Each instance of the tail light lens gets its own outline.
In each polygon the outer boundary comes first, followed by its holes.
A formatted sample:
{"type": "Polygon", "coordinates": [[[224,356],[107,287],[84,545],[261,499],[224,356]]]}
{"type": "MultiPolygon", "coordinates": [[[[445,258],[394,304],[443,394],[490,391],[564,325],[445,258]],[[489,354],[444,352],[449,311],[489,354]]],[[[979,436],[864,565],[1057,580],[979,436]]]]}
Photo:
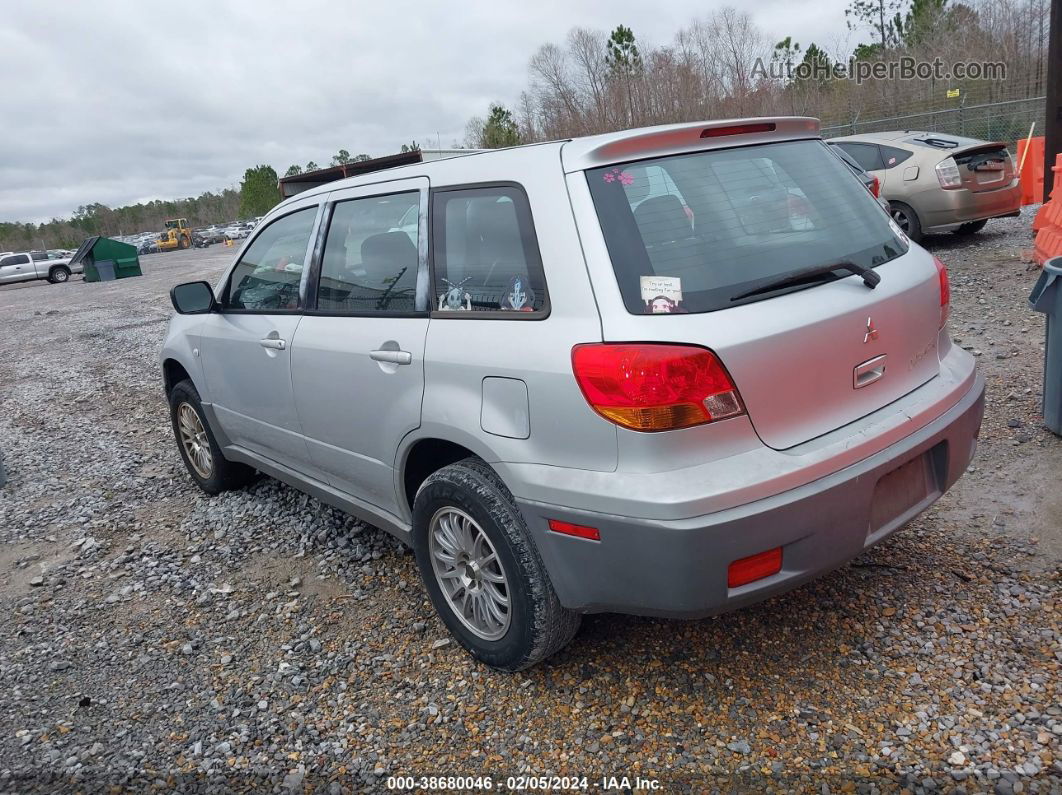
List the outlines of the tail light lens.
{"type": "Polygon", "coordinates": [[[962,181],[959,169],[954,159],[949,157],[939,162],[935,167],[935,171],[940,185],[942,189],[954,189],[962,187],[962,181]]]}
{"type": "Polygon", "coordinates": [[[880,195],[880,182],[879,178],[873,175],[869,175],[872,181],[870,187],[870,191],[875,198],[878,198],[880,195]]]}
{"type": "Polygon", "coordinates": [[[934,263],[937,269],[940,289],[940,319],[939,328],[943,329],[947,322],[949,314],[950,304],[950,284],[948,274],[945,266],[939,258],[934,257],[934,263]]]}
{"type": "Polygon", "coordinates": [[[597,413],[620,426],[639,431],[666,431],[699,425],[745,413],[745,408],[729,375],[713,353],[701,347],[667,344],[603,344],[580,344],[573,348],[572,359],[575,377],[587,401],[597,413]]]}

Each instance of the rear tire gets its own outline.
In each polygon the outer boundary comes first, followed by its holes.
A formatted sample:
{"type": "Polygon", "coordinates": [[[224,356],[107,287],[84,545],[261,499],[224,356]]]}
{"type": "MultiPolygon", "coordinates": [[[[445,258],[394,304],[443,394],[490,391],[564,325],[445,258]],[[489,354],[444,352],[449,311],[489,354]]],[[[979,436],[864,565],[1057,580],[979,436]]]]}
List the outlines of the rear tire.
{"type": "Polygon", "coordinates": [[[208,424],[197,390],[192,382],[187,379],[175,384],[169,395],[171,422],[180,454],[193,481],[207,494],[215,495],[223,491],[236,489],[245,486],[253,480],[256,474],[254,469],[241,463],[228,461],[224,457],[208,424]]]}
{"type": "Polygon", "coordinates": [[[953,231],[956,235],[967,236],[975,234],[981,231],[987,224],[987,219],[973,222],[965,223],[961,225],[953,231]]]}
{"type": "Polygon", "coordinates": [[[186,237],[181,237],[178,242],[177,248],[181,250],[188,249],[190,246],[190,242],[186,237]]]}
{"type": "Polygon", "coordinates": [[[577,633],[582,616],[561,606],[542,560],[510,492],[491,468],[478,458],[467,458],[431,474],[417,492],[413,512],[413,547],[423,582],[433,605],[450,632],[473,657],[497,669],[514,672],[536,664],[565,647],[577,633]]]}
{"type": "Polygon", "coordinates": [[[53,284],[64,283],[69,279],[71,272],[66,266],[56,266],[49,270],[48,281],[53,284]]]}
{"type": "Polygon", "coordinates": [[[890,200],[890,211],[893,219],[905,234],[914,242],[921,242],[923,235],[921,224],[916,212],[909,206],[904,203],[890,200]]]}

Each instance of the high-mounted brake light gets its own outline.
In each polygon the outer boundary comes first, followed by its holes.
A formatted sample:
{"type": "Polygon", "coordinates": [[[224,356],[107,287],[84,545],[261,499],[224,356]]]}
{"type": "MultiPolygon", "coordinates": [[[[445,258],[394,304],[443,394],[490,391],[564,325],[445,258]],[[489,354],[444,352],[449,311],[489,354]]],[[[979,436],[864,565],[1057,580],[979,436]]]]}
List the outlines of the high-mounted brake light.
{"type": "Polygon", "coordinates": [[[775,122],[763,122],[761,123],[754,123],[706,128],[700,133],[700,138],[710,138],[753,133],[768,132],[773,131],[777,128],[775,122]]]}
{"type": "Polygon", "coordinates": [[[714,354],[705,348],[674,344],[595,343],[574,346],[572,353],[573,371],[586,400],[597,413],[620,426],[639,431],[664,431],[690,427],[744,414],[745,409],[738,392],[729,375],[714,354]]]}
{"type": "Polygon", "coordinates": [[[940,259],[934,256],[934,263],[937,269],[939,281],[940,299],[940,317],[939,328],[943,329],[947,322],[950,309],[950,284],[948,274],[945,266],[940,259]]]}

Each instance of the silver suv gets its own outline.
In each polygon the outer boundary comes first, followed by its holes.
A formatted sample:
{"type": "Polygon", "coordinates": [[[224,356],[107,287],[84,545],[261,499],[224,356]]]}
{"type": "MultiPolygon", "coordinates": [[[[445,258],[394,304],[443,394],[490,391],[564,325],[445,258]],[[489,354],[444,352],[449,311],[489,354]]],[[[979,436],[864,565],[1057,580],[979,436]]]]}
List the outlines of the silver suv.
{"type": "Polygon", "coordinates": [[[962,475],[974,453],[983,410],[983,380],[946,331],[950,291],[944,266],[905,235],[821,139],[815,119],[779,118],[674,125],[476,154],[371,173],[317,187],[283,202],[262,220],[218,284],[182,283],[170,293],[176,310],[161,357],[177,444],[193,480],[208,494],[239,486],[261,471],[386,530],[412,546],[429,596],[451,633],[476,659],[513,671],[540,661],[572,640],[582,613],[607,611],[694,618],[732,609],[790,589],[857,556],[924,510],[962,475]]]}

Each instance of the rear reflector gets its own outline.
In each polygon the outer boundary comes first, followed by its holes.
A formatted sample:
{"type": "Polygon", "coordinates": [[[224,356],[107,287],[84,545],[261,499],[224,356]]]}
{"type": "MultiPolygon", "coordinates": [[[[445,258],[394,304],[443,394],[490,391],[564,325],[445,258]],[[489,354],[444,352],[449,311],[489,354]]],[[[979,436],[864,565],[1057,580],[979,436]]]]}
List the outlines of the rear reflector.
{"type": "Polygon", "coordinates": [[[597,528],[586,526],[551,519],[547,522],[551,531],[558,533],[573,536],[589,540],[600,541],[600,534],[597,528]]]}
{"type": "Polygon", "coordinates": [[[715,355],[707,349],[688,345],[644,343],[595,343],[574,346],[572,353],[574,375],[587,401],[598,414],[621,426],[639,431],[665,431],[689,427],[744,414],[745,408],[730,377],[715,355]]]}
{"type": "Polygon", "coordinates": [[[938,271],[940,298],[940,315],[939,328],[943,329],[947,322],[950,310],[950,283],[947,271],[945,266],[940,259],[934,256],[934,263],[938,271]]]}
{"type": "Polygon", "coordinates": [[[730,565],[728,569],[728,588],[735,588],[770,576],[780,572],[782,565],[782,547],[777,547],[761,553],[734,561],[730,565]]]}
{"type": "Polygon", "coordinates": [[[766,122],[762,123],[755,123],[708,128],[704,129],[699,136],[702,138],[710,138],[753,133],[768,132],[773,131],[777,128],[775,122],[766,122]]]}

